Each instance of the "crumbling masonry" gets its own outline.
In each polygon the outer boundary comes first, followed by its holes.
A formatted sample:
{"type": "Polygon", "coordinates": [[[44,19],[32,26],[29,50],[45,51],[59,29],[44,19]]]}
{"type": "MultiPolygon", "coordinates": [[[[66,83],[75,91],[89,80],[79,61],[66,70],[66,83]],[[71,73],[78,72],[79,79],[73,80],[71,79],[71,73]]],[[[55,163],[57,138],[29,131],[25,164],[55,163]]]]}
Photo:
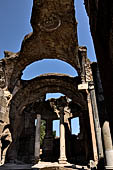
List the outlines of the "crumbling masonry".
{"type": "Polygon", "coordinates": [[[101,0],[85,0],[85,4],[90,21],[91,31],[97,55],[98,63],[91,63],[87,57],[87,51],[86,47],[79,47],[77,39],[77,23],[75,17],[74,4],[74,0],[34,0],[31,19],[31,24],[34,31],[28,35],[26,35],[22,43],[20,52],[16,53],[5,51],[5,57],[0,62],[0,159],[1,163],[20,163],[38,162],[39,159],[51,161],[57,161],[61,164],[65,164],[66,162],[90,164],[93,167],[102,167],[106,169],[113,169],[113,147],[112,143],[113,131],[112,124],[113,120],[112,116],[113,108],[112,96],[113,88],[110,84],[112,82],[112,64],[111,60],[113,52],[112,47],[112,37],[109,37],[108,33],[113,31],[113,22],[110,26],[113,17],[111,10],[113,5],[106,1],[102,2],[103,5],[101,9],[101,0]],[[62,74],[47,74],[39,76],[31,80],[22,80],[21,78],[23,70],[31,63],[47,58],[52,59],[58,59],[67,62],[77,70],[78,76],[74,77],[62,74]],[[80,123],[80,134],[76,137],[71,136],[71,119],[75,117],[79,117],[80,123]],[[40,125],[41,119],[46,120],[46,134],[44,140],[44,144],[41,158],[40,153],[40,125]],[[52,135],[52,121],[58,119],[60,120],[60,140],[55,140],[52,135]],[[63,93],[65,96],[58,99],[51,99],[45,102],[45,97],[46,93],[56,93],[58,92],[63,93]],[[38,123],[35,128],[35,122],[36,118],[38,123]],[[103,29],[100,31],[100,25],[103,25],[103,29]],[[110,28],[106,28],[107,23],[110,28]],[[58,146],[59,151],[57,151],[56,146],[58,146]],[[104,72],[103,66],[106,68],[104,72]],[[111,9],[108,11],[108,6],[111,9]]]}

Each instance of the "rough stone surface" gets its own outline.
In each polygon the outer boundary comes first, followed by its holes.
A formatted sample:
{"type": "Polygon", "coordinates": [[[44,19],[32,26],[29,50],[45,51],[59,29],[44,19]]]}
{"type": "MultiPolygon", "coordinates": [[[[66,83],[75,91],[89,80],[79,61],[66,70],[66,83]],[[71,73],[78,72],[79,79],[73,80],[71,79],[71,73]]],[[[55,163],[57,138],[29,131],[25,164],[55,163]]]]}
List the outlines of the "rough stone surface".
{"type": "Polygon", "coordinates": [[[101,79],[103,90],[104,95],[105,99],[105,103],[110,123],[111,129],[112,139],[113,137],[113,118],[112,114],[113,110],[113,85],[112,87],[113,81],[113,38],[113,2],[111,1],[103,0],[105,1],[99,0],[94,0],[96,1],[90,0],[84,0],[86,9],[89,17],[89,20],[90,28],[94,44],[95,50],[99,68],[101,79]]]}
{"type": "Polygon", "coordinates": [[[53,0],[47,0],[46,2],[42,0],[38,4],[37,0],[34,0],[32,14],[31,20],[31,24],[33,29],[33,33],[28,34],[30,35],[25,36],[20,52],[16,54],[10,52],[6,52],[6,57],[5,59],[6,67],[10,66],[11,70],[9,76],[9,83],[8,87],[12,90],[12,89],[17,82],[19,78],[20,78],[25,67],[35,61],[48,58],[57,59],[63,60],[64,61],[70,64],[75,68],[76,68],[79,73],[80,69],[78,57],[78,50],[77,33],[77,29],[76,25],[77,25],[75,17],[74,6],[73,0],[69,1],[67,0],[65,1],[61,0],[59,1],[55,0],[53,3],[53,0]]]}
{"type": "MultiPolygon", "coordinates": [[[[97,133],[95,128],[91,131],[89,116],[93,106],[94,105],[90,103],[91,110],[88,110],[88,103],[87,98],[90,93],[91,88],[91,84],[93,84],[93,76],[91,68],[91,63],[87,57],[87,51],[86,47],[79,47],[77,39],[77,25],[75,17],[74,4],[74,0],[39,0],[34,0],[31,19],[31,24],[34,31],[28,35],[26,35],[22,43],[20,52],[16,53],[5,51],[5,58],[0,61],[0,145],[0,150],[2,162],[6,159],[6,162],[10,162],[12,164],[23,164],[23,162],[29,163],[34,161],[35,127],[36,114],[41,114],[43,120],[52,121],[60,118],[61,106],[64,111],[64,125],[65,133],[64,137],[66,141],[66,154],[67,160],[76,163],[85,164],[89,162],[96,166],[98,162],[94,163],[94,154],[92,145],[94,144],[93,137],[91,138],[93,134],[97,133]],[[21,79],[22,73],[26,66],[32,63],[46,58],[53,59],[58,59],[67,62],[76,69],[78,73],[78,77],[73,77],[62,74],[45,74],[28,81],[21,79]],[[80,127],[80,133],[77,135],[71,135],[71,119],[75,117],[79,117],[80,127]],[[63,93],[65,96],[58,99],[52,99],[45,101],[46,93],[57,93],[63,93]],[[82,86],[81,90],[78,89],[78,85],[82,86]],[[84,88],[84,84],[87,84],[87,88],[84,88]]],[[[85,0],[85,4],[90,20],[90,25],[99,64],[105,99],[109,115],[111,119],[110,124],[112,128],[112,117],[112,98],[108,97],[113,93],[112,86],[112,53],[112,29],[112,6],[111,2],[104,1],[101,9],[101,0],[96,1],[85,0]],[[106,64],[106,69],[104,70],[103,64],[106,64]],[[110,73],[108,77],[107,68],[110,73]],[[103,25],[103,29],[101,31],[101,25],[103,25]],[[111,9],[108,11],[108,6],[111,9]]],[[[53,142],[52,146],[55,157],[54,159],[58,161],[60,152],[59,137],[50,142],[53,142]]],[[[50,150],[48,148],[46,137],[51,133],[47,132],[46,133],[45,141],[46,145],[45,151],[50,150]]],[[[100,97],[98,89],[95,94],[100,97]]],[[[95,142],[95,148],[97,151],[97,146],[95,142]]],[[[112,144],[111,137],[110,140],[110,144],[112,144]]],[[[54,158],[52,154],[50,158],[54,158]]],[[[99,116],[102,117],[102,116],[99,112],[99,116]]],[[[94,118],[92,114],[92,121],[94,118]]],[[[109,135],[110,137],[110,130],[109,135]]]]}

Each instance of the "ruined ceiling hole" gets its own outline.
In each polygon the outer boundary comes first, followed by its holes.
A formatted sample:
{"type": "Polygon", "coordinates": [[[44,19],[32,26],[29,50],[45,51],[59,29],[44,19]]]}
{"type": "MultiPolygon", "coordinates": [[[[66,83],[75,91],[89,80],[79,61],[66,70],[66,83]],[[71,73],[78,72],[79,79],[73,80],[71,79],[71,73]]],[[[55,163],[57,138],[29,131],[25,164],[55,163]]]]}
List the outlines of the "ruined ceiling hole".
{"type": "Polygon", "coordinates": [[[64,96],[64,94],[60,93],[47,93],[46,96],[46,100],[53,98],[55,98],[56,99],[62,97],[60,96],[64,96]]]}
{"type": "Polygon", "coordinates": [[[63,61],[56,59],[45,59],[43,60],[34,62],[26,67],[23,72],[22,79],[25,80],[29,80],[34,78],[42,74],[49,73],[60,73],[67,74],[74,77],[78,75],[76,70],[69,64],[63,61]]]}

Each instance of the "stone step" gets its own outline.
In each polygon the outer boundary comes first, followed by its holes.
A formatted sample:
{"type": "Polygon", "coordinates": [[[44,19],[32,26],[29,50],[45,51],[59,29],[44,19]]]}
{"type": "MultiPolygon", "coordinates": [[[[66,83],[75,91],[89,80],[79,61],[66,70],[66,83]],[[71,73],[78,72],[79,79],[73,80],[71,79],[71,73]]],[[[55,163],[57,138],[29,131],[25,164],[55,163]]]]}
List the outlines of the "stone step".
{"type": "Polygon", "coordinates": [[[5,164],[1,166],[0,165],[0,170],[38,170],[38,168],[32,168],[32,165],[25,164],[25,165],[9,164],[5,164]]]}
{"type": "Polygon", "coordinates": [[[69,164],[62,164],[54,163],[46,162],[42,162],[38,164],[33,165],[35,166],[28,164],[21,165],[19,164],[5,164],[1,166],[0,165],[0,170],[42,170],[40,169],[47,170],[79,170],[77,169],[82,170],[91,170],[86,166],[75,165],[69,164]]]}
{"type": "Polygon", "coordinates": [[[32,168],[28,169],[24,168],[19,169],[15,168],[11,169],[13,168],[8,169],[10,168],[0,168],[0,170],[40,170],[37,168],[32,168]]]}

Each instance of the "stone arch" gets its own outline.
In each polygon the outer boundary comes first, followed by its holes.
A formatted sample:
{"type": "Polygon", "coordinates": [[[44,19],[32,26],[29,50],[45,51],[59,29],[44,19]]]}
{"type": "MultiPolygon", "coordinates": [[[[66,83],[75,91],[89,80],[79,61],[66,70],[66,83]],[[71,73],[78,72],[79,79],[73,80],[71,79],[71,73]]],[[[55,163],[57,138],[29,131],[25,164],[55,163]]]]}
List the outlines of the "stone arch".
{"type": "Polygon", "coordinates": [[[82,92],[81,94],[78,90],[78,84],[80,83],[80,79],[79,77],[75,77],[75,78],[62,74],[56,74],[53,73],[49,74],[45,74],[37,77],[37,78],[30,80],[26,81],[23,81],[23,87],[16,93],[12,99],[11,104],[11,108],[10,112],[11,112],[10,116],[13,117],[14,115],[13,110],[15,113],[15,109],[21,112],[25,105],[26,105],[33,102],[39,98],[47,93],[55,93],[60,92],[64,94],[80,105],[84,107],[86,103],[83,97],[82,92]]]}
{"type": "Polygon", "coordinates": [[[85,101],[84,96],[77,90],[79,81],[80,81],[78,77],[74,78],[63,74],[44,74],[46,75],[42,75],[32,80],[27,81],[23,81],[23,86],[13,97],[10,106],[10,113],[9,113],[11,125],[12,135],[12,139],[13,141],[9,148],[8,152],[8,156],[7,159],[16,159],[17,157],[17,149],[18,147],[14,145],[18,145],[19,136],[21,135],[24,125],[24,119],[22,115],[22,113],[25,107],[29,104],[34,102],[39,98],[42,96],[43,96],[48,92],[53,93],[60,92],[64,94],[70,98],[76,103],[80,105],[82,107],[86,109],[87,105],[85,101]]]}
{"type": "MultiPolygon", "coordinates": [[[[48,48],[48,52],[46,51],[42,53],[44,54],[39,54],[41,53],[37,51],[38,52],[33,53],[34,51],[34,48],[33,48],[28,47],[32,45],[28,43],[27,43],[22,47],[23,49],[23,47],[28,49],[30,48],[31,51],[33,51],[33,52],[30,53],[29,50],[26,53],[28,54],[25,54],[25,50],[21,50],[17,58],[16,63],[14,63],[14,65],[16,64],[16,68],[15,66],[10,76],[9,83],[10,81],[9,88],[10,90],[11,88],[11,92],[12,91],[17,81],[21,79],[22,72],[27,66],[36,61],[38,61],[44,59],[57,59],[65,62],[69,64],[74,68],[75,68],[76,71],[77,69],[77,73],[80,74],[80,68],[79,63],[77,56],[78,58],[78,54],[74,55],[74,57],[69,57],[73,55],[70,54],[69,56],[68,52],[64,51],[61,52],[61,54],[55,54],[54,50],[55,51],[57,51],[57,49],[53,49],[52,53],[48,48]],[[75,56],[77,59],[78,60],[75,60],[75,56]],[[27,47],[24,47],[25,46],[27,47]]],[[[39,51],[42,51],[39,46],[38,49],[39,47],[39,51]]],[[[31,40],[30,42],[32,42],[31,40]]]]}
{"type": "MultiPolygon", "coordinates": [[[[20,78],[22,73],[22,70],[24,70],[26,66],[36,61],[49,58],[50,59],[58,59],[66,62],[73,66],[77,71],[79,74],[80,70],[80,66],[78,56],[78,41],[76,37],[77,37],[77,23],[75,17],[74,5],[74,1],[72,0],[68,1],[64,1],[60,0],[60,1],[55,0],[53,4],[53,1],[47,0],[46,2],[44,1],[38,2],[40,3],[34,1],[33,6],[31,21],[31,24],[33,28],[33,33],[26,35],[23,41],[20,52],[15,54],[15,56],[12,54],[14,56],[12,60],[14,59],[14,64],[12,72],[9,79],[10,79],[9,89],[12,91],[15,85],[20,78]]],[[[8,55],[8,59],[11,58],[11,54],[10,57],[8,55]]]]}

